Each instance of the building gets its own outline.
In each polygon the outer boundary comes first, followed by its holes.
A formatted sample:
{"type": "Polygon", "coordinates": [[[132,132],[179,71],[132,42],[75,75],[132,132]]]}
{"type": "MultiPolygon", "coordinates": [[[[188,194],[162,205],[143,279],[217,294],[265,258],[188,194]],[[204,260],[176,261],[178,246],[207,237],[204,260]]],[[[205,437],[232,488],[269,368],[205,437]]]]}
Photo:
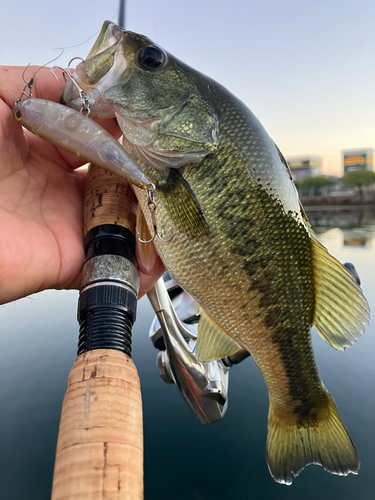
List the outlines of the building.
{"type": "Polygon", "coordinates": [[[316,176],[321,175],[321,157],[317,156],[304,156],[302,157],[291,157],[287,159],[292,175],[294,181],[301,181],[308,177],[316,176]]]}
{"type": "Polygon", "coordinates": [[[342,151],[343,171],[344,175],[348,172],[356,170],[366,169],[372,171],[373,167],[374,150],[369,148],[370,149],[346,150],[342,151]]]}

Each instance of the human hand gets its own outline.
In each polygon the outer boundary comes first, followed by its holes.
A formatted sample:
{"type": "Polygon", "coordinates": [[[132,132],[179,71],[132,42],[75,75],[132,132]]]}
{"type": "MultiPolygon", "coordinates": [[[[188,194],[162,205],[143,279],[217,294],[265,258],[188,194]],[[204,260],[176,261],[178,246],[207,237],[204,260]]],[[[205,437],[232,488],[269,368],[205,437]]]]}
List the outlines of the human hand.
{"type": "MultiPolygon", "coordinates": [[[[84,260],[83,235],[83,204],[85,171],[74,171],[83,164],[81,159],[54,146],[23,129],[13,116],[12,109],[24,86],[22,75],[24,68],[16,67],[0,67],[0,253],[0,303],[8,302],[45,289],[79,289],[81,267],[84,260]]],[[[32,91],[34,97],[58,102],[64,87],[63,79],[57,82],[48,68],[43,68],[36,76],[32,91]]],[[[152,269],[148,271],[139,263],[141,280],[139,298],[156,282],[164,269],[158,257],[152,269]]],[[[116,137],[121,134],[115,120],[107,120],[100,123],[116,137]]],[[[37,68],[30,66],[26,75],[33,75],[37,68]]]]}

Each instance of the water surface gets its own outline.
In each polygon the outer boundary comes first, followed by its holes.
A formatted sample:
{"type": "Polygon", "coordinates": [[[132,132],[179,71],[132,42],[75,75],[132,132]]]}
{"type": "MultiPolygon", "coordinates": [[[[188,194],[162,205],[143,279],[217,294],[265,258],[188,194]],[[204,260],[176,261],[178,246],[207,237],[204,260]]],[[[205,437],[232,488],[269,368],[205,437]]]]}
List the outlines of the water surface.
{"type": "MultiPolygon", "coordinates": [[[[308,466],[294,481],[291,487],[276,484],[269,475],[265,459],[265,452],[268,400],[265,384],[251,357],[230,371],[229,408],[223,420],[211,426],[202,426],[189,411],[175,387],[164,384],[158,375],[155,362],[157,352],[148,339],[148,331],[153,314],[146,298],[139,302],[138,318],[134,328],[133,358],[140,375],[143,398],[145,450],[145,500],[210,500],[228,497],[240,500],[266,500],[273,498],[284,500],[366,500],[374,497],[375,485],[374,453],[375,449],[375,338],[373,325],[367,327],[365,335],[354,346],[343,353],[333,350],[313,331],[313,342],[320,376],[334,398],[359,454],[362,463],[359,476],[335,477],[316,466],[308,466]]],[[[0,363],[0,498],[6,500],[47,500],[50,496],[55,448],[60,414],[66,379],[75,357],[78,329],[76,321],[77,292],[48,291],[0,307],[1,340],[0,363]]],[[[371,307],[375,312],[375,213],[329,214],[322,212],[309,215],[320,240],[341,262],[353,262],[362,281],[362,287],[371,307]]]]}

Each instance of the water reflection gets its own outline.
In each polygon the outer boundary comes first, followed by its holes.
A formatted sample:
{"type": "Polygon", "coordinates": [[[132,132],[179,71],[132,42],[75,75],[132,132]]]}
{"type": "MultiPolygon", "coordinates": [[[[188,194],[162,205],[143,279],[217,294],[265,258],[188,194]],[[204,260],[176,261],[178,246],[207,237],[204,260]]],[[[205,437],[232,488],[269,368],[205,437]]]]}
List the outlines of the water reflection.
{"type": "MultiPolygon", "coordinates": [[[[254,362],[250,358],[230,370],[229,410],[223,420],[211,426],[202,426],[191,414],[175,388],[164,384],[156,371],[156,352],[147,335],[153,314],[147,300],[140,301],[133,339],[133,358],[140,375],[143,399],[145,448],[145,500],[215,500],[226,496],[240,500],[268,500],[273,497],[279,500],[334,500],[371,499],[375,490],[374,460],[375,444],[374,420],[375,406],[374,380],[375,372],[375,328],[370,324],[361,340],[343,353],[333,350],[314,332],[313,343],[320,375],[333,397],[355,444],[362,463],[359,475],[344,478],[330,475],[317,466],[307,467],[289,488],[273,483],[267,470],[265,453],[268,401],[266,387],[254,362]]],[[[0,308],[1,341],[0,360],[0,498],[5,500],[47,500],[50,495],[55,445],[66,378],[74,359],[78,332],[76,313],[77,294],[73,292],[48,292],[0,308]]],[[[375,211],[358,211],[338,213],[317,211],[307,214],[320,241],[342,262],[353,262],[362,281],[362,287],[371,307],[375,312],[375,211]]]]}
{"type": "Polygon", "coordinates": [[[309,221],[317,232],[321,232],[322,229],[333,228],[337,228],[346,229],[364,227],[375,227],[375,210],[365,210],[361,209],[357,210],[333,210],[312,209],[312,207],[308,207],[306,211],[309,221]]]}

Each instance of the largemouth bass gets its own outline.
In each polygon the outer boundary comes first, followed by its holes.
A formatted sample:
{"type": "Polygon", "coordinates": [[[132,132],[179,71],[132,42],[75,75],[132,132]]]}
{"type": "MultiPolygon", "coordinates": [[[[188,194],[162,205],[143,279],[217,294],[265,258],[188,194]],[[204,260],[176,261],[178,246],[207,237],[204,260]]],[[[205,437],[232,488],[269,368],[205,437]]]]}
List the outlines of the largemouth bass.
{"type": "MultiPolygon", "coordinates": [[[[145,192],[135,188],[150,233],[157,227],[166,235],[174,234],[171,241],[155,238],[156,249],[171,276],[200,303],[201,318],[198,329],[197,353],[201,362],[216,359],[235,353],[240,347],[248,350],[262,373],[269,392],[267,459],[270,472],[276,481],[287,484],[309,463],[320,464],[331,473],[343,475],[358,472],[358,456],[332,398],[319,378],[312,349],[310,330],[312,324],[328,344],[340,351],[355,342],[363,332],[369,317],[368,305],[360,289],[347,271],[315,238],[302,208],[285,159],[258,120],[246,106],[221,85],[186,65],[142,35],[123,30],[107,21],[87,58],[76,67],[76,79],[89,96],[91,115],[103,118],[116,117],[124,135],[124,146],[146,178],[155,185],[154,199],[157,211],[151,214],[145,192]]],[[[62,98],[70,106],[80,109],[81,103],[74,86],[69,84],[62,98]]]]}

